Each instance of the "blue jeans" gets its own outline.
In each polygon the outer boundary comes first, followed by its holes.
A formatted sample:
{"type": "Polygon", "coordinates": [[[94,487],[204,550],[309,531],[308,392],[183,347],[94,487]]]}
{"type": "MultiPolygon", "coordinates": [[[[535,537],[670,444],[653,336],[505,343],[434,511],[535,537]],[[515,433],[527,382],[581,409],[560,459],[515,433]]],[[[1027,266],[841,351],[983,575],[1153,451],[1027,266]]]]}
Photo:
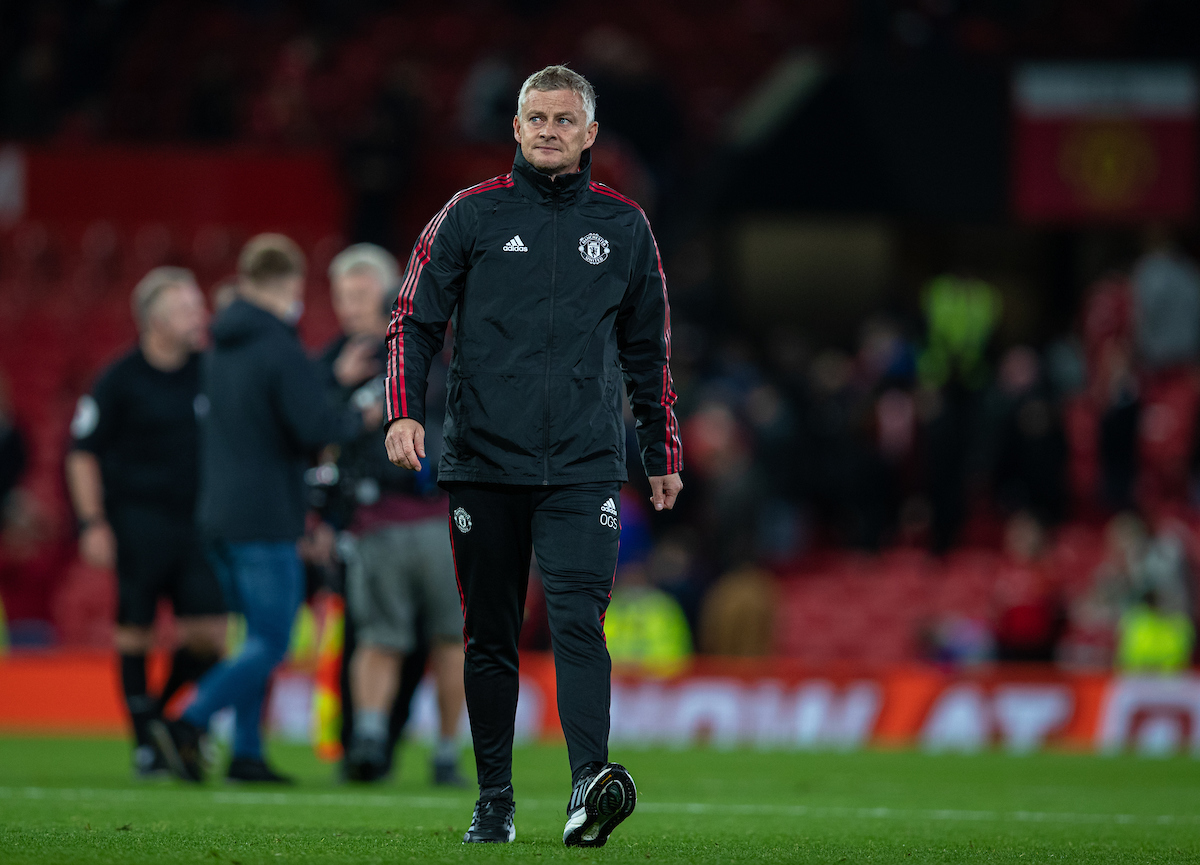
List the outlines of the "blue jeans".
{"type": "Polygon", "coordinates": [[[199,681],[195,700],[182,715],[186,721],[206,728],[212,715],[227,706],[233,706],[236,713],[233,757],[262,759],[261,714],[270,675],[287,653],[292,625],[303,598],[304,572],[293,542],[259,542],[231,543],[217,542],[209,546],[208,556],[217,574],[229,609],[243,614],[246,621],[246,639],[240,652],[235,658],[221,662],[199,681]]]}

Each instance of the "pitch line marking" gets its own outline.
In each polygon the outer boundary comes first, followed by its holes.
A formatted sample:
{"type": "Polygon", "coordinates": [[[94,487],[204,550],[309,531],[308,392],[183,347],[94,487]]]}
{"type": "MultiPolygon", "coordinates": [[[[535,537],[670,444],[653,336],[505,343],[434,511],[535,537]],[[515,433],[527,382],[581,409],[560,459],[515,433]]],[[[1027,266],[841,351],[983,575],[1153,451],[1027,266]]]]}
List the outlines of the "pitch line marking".
{"type": "MultiPolygon", "coordinates": [[[[901,809],[886,807],[857,808],[795,805],[656,802],[642,800],[637,809],[648,813],[713,815],[780,816],[815,819],[847,819],[914,820],[962,822],[1024,822],[1086,824],[1200,825],[1200,815],[1149,815],[946,809],[901,809]]],[[[464,806],[465,799],[431,796],[335,793],[301,793],[193,790],[185,788],[159,788],[154,790],[78,788],[0,787],[0,799],[57,800],[65,801],[104,800],[136,801],[159,800],[164,790],[186,795],[206,795],[213,804],[234,805],[325,806],[399,808],[456,808],[464,806]]],[[[561,810],[561,803],[532,799],[521,799],[522,808],[561,810]]]]}

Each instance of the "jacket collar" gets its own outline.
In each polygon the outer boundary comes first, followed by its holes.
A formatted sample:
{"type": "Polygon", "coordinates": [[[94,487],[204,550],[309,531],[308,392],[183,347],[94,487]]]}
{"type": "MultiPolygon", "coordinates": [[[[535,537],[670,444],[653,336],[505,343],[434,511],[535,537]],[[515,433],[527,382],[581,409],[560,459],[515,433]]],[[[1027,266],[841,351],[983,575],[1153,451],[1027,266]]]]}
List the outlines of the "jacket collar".
{"type": "Polygon", "coordinates": [[[561,175],[553,179],[535,168],[527,161],[518,146],[513,167],[513,177],[522,192],[538,203],[548,204],[557,203],[566,204],[574,202],[588,187],[590,182],[591,149],[584,150],[581,156],[580,171],[573,174],[561,175]]]}

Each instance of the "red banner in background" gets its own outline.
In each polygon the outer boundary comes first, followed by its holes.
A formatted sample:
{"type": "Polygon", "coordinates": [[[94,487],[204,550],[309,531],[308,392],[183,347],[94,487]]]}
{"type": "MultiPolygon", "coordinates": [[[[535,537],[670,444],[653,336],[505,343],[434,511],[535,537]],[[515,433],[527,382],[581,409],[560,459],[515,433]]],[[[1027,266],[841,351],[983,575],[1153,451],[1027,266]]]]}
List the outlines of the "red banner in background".
{"type": "Polygon", "coordinates": [[[320,152],[284,155],[235,150],[112,147],[73,151],[7,149],[3,154],[0,191],[8,190],[2,214],[7,221],[40,221],[53,224],[83,224],[101,220],[131,227],[154,221],[190,229],[206,225],[236,226],[248,232],[299,227],[322,233],[341,230],[345,216],[345,197],[330,155],[320,152]]]}
{"type": "MultiPolygon", "coordinates": [[[[729,660],[699,659],[682,675],[662,679],[619,670],[613,677],[612,740],[614,747],[633,745],[748,747],[783,749],[849,749],[872,746],[970,752],[996,747],[1018,753],[1048,749],[1200,754],[1200,676],[1137,678],[1066,672],[1047,667],[998,667],[969,672],[914,666],[880,670],[820,669],[784,659],[729,660]]],[[[0,732],[120,734],[125,724],[114,657],[108,653],[45,653],[0,658],[0,732]]],[[[516,731],[519,741],[561,741],[553,660],[547,654],[523,654],[516,731]]],[[[276,676],[267,715],[275,734],[297,741],[312,741],[315,720],[314,683],[310,670],[284,669],[276,676]]],[[[432,740],[438,729],[435,692],[427,679],[415,696],[410,734],[432,740]]]]}
{"type": "Polygon", "coordinates": [[[1115,221],[1186,218],[1193,213],[1196,201],[1197,115],[1197,83],[1194,70],[1184,65],[1151,66],[1127,64],[1029,64],[1016,71],[1013,89],[1015,119],[1013,204],[1017,216],[1028,221],[1115,221]]]}

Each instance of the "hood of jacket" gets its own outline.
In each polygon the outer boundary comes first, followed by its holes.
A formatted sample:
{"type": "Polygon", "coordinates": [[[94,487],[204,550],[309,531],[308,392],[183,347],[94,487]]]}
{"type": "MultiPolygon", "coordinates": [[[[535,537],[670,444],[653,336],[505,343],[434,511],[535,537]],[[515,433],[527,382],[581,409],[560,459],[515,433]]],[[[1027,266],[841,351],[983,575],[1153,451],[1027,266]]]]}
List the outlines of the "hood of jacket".
{"type": "Polygon", "coordinates": [[[212,335],[215,345],[223,347],[231,347],[257,340],[273,333],[292,332],[294,329],[269,312],[242,299],[237,299],[232,304],[219,314],[212,326],[212,335]]]}

